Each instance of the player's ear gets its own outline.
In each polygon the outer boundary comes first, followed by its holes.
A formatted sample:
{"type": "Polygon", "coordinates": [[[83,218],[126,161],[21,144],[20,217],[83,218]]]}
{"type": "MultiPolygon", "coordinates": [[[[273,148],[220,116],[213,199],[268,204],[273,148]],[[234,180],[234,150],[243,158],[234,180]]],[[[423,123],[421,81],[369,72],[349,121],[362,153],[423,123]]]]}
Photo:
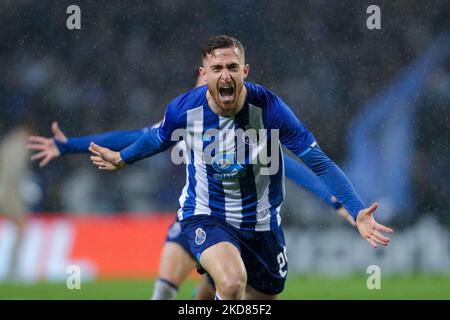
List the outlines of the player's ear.
{"type": "Polygon", "coordinates": [[[206,82],[206,71],[205,66],[204,68],[203,66],[199,68],[199,74],[202,79],[202,80],[206,82]]]}
{"type": "Polygon", "coordinates": [[[250,68],[249,64],[246,64],[244,67],[244,79],[247,78],[250,70],[250,68]]]}

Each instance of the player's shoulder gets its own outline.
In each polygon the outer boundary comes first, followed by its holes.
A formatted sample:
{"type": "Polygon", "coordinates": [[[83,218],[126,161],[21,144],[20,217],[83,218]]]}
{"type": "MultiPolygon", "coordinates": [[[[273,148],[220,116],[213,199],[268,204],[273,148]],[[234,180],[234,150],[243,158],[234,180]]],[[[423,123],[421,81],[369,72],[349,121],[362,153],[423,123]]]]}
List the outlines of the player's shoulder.
{"type": "Polygon", "coordinates": [[[274,104],[278,103],[280,100],[275,93],[270,90],[264,86],[257,84],[249,82],[244,82],[247,89],[247,99],[249,103],[260,108],[265,109],[270,107],[274,104]]]}
{"type": "Polygon", "coordinates": [[[173,112],[179,115],[184,113],[190,110],[201,106],[205,103],[206,97],[207,86],[205,85],[190,90],[180,95],[171,101],[168,106],[168,111],[173,112]]]}

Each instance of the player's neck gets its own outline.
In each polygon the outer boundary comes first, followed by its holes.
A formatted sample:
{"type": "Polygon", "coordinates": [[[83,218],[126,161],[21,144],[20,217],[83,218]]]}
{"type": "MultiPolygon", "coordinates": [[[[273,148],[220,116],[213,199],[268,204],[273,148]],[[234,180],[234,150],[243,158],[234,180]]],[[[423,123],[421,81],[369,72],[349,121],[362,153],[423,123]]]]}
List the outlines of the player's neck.
{"type": "Polygon", "coordinates": [[[246,99],[247,93],[247,89],[244,85],[241,91],[236,104],[236,108],[227,111],[220,108],[216,103],[214,99],[210,93],[208,89],[206,95],[206,96],[208,104],[213,112],[218,115],[224,117],[231,117],[236,115],[243,107],[246,99]]]}

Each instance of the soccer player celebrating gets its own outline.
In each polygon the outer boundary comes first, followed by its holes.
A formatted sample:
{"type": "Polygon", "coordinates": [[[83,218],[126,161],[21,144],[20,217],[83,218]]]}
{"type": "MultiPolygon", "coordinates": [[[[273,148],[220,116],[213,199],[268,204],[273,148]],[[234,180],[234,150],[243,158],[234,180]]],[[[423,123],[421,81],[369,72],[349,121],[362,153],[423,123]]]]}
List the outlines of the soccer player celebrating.
{"type": "MultiPolygon", "coordinates": [[[[177,129],[185,129],[190,161],[187,166],[187,182],[180,199],[179,217],[183,234],[188,239],[190,251],[200,264],[213,277],[217,290],[217,298],[234,299],[274,298],[283,290],[287,269],[285,246],[279,213],[284,195],[284,175],[282,161],[279,169],[269,175],[264,172],[268,163],[254,162],[266,148],[258,148],[256,152],[251,152],[249,137],[241,137],[245,142],[245,158],[242,164],[236,161],[239,148],[237,141],[229,132],[236,133],[240,129],[269,129],[271,134],[262,137],[262,145],[270,145],[278,140],[274,129],[279,132],[279,141],[299,157],[314,171],[337,198],[350,212],[362,237],[368,240],[372,246],[387,245],[390,240],[379,231],[392,232],[392,230],[377,223],[372,216],[378,204],[365,208],[349,181],[338,167],[322,152],[313,136],[294,115],[282,100],[265,88],[244,81],[249,71],[249,66],[245,64],[244,49],[236,39],[225,36],[210,38],[203,50],[203,66],[200,71],[207,85],[190,91],[171,102],[167,109],[163,123],[157,127],[147,130],[131,145],[120,140],[114,140],[114,150],[123,150],[117,153],[92,143],[90,150],[95,154],[90,158],[100,169],[117,170],[128,164],[165,150],[176,142],[171,138],[177,129]],[[219,147],[213,149],[211,161],[207,161],[204,152],[215,138],[208,134],[209,129],[215,129],[218,133],[219,147]]],[[[276,155],[282,157],[280,149],[270,155],[276,159],[276,155]]],[[[51,159],[41,154],[44,164],[51,159]]],[[[108,146],[107,140],[100,139],[100,144],[108,146]]]]}
{"type": "MultiPolygon", "coordinates": [[[[154,286],[152,300],[162,300],[175,299],[179,288],[191,272],[196,266],[196,259],[190,252],[189,245],[185,237],[181,232],[178,218],[169,227],[166,239],[161,254],[157,280],[154,286]]],[[[83,152],[88,152],[89,143],[93,141],[99,143],[105,144],[114,149],[117,142],[120,147],[131,144],[141,136],[145,129],[140,130],[116,131],[95,135],[80,137],[67,137],[55,121],[51,127],[53,138],[48,138],[41,136],[30,136],[28,148],[39,152],[32,156],[32,160],[38,160],[41,167],[45,166],[52,160],[67,154],[83,152]]],[[[339,215],[354,225],[353,219],[347,211],[325,187],[318,177],[304,166],[287,155],[284,159],[286,176],[294,182],[319,197],[326,203],[336,209],[339,215]]],[[[195,290],[195,298],[201,300],[214,299],[214,292],[210,278],[205,275],[195,290]]]]}
{"type": "MultiPolygon", "coordinates": [[[[191,252],[197,259],[202,269],[207,271],[215,282],[217,299],[274,299],[282,292],[287,274],[286,247],[279,214],[284,196],[284,173],[282,160],[277,171],[269,171],[261,153],[265,148],[249,150],[251,143],[245,143],[245,163],[237,162],[239,150],[239,138],[232,134],[249,128],[269,130],[258,142],[264,146],[270,146],[279,141],[295,154],[318,175],[327,187],[353,216],[361,236],[374,247],[389,245],[390,239],[380,233],[394,231],[376,222],[373,215],[379,204],[375,203],[366,208],[348,179],[335,163],[328,158],[320,148],[314,137],[281,99],[266,88],[244,81],[249,73],[249,65],[245,63],[244,48],[238,40],[228,36],[216,36],[208,40],[202,50],[203,65],[200,71],[207,85],[192,90],[174,99],[167,107],[163,123],[158,127],[147,131],[134,143],[118,153],[92,143],[90,147],[92,162],[101,170],[116,170],[141,159],[166,150],[176,142],[172,137],[179,135],[178,129],[184,130],[189,152],[186,183],[181,195],[178,215],[183,233],[188,240],[191,252]],[[213,149],[208,146],[218,140],[219,147],[213,149]],[[210,152],[213,161],[208,161],[210,152]],[[212,136],[210,128],[217,134],[212,136]]],[[[281,148],[271,154],[270,162],[277,164],[277,153],[282,159],[281,148]]]]}

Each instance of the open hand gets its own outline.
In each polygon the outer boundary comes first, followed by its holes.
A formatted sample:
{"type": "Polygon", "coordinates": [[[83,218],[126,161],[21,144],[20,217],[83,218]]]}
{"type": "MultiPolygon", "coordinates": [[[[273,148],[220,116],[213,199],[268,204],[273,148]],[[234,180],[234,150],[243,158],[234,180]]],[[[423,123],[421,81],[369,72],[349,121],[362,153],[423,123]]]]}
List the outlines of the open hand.
{"type": "Polygon", "coordinates": [[[373,203],[370,207],[365,209],[361,210],[357,216],[356,225],[362,237],[368,241],[374,248],[377,248],[379,244],[386,246],[390,243],[390,239],[382,235],[380,231],[391,233],[393,232],[393,230],[376,222],[373,216],[374,211],[378,208],[378,203],[373,203]]]}
{"type": "Polygon", "coordinates": [[[39,165],[40,167],[44,167],[46,165],[51,161],[56,158],[60,157],[60,152],[58,148],[55,143],[55,139],[62,143],[67,143],[67,138],[64,133],[60,130],[57,122],[53,122],[51,128],[53,134],[53,138],[48,138],[41,136],[29,136],[29,142],[27,148],[31,150],[39,151],[31,156],[31,161],[40,160],[39,165]]]}
{"type": "Polygon", "coordinates": [[[114,171],[122,169],[124,167],[124,163],[121,158],[119,153],[95,144],[96,143],[90,143],[89,151],[93,154],[90,158],[93,164],[101,170],[105,170],[114,171]]]}

